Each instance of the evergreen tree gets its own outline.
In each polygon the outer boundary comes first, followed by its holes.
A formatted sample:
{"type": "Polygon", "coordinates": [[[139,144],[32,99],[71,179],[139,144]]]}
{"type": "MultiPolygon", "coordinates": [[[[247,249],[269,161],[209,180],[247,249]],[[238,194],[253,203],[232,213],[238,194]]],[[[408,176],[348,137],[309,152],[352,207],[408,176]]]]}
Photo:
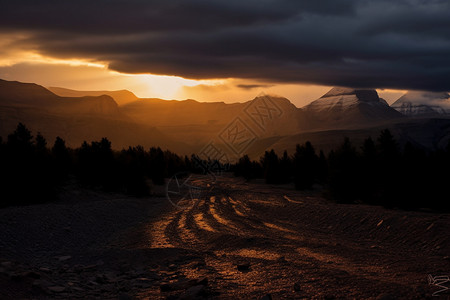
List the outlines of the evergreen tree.
{"type": "Polygon", "coordinates": [[[24,124],[20,123],[19,123],[16,129],[12,134],[8,135],[8,146],[9,146],[17,150],[23,150],[28,149],[28,150],[34,145],[33,138],[31,132],[24,124]]]}
{"type": "Polygon", "coordinates": [[[280,160],[280,182],[282,183],[286,183],[290,182],[292,175],[292,161],[290,157],[288,155],[287,151],[285,150],[280,160]]]}
{"type": "Polygon", "coordinates": [[[348,138],[345,138],[343,143],[337,150],[330,153],[329,160],[330,168],[329,187],[329,191],[332,197],[337,201],[341,203],[353,203],[358,200],[358,186],[360,182],[359,164],[358,155],[356,150],[348,138]]]}
{"type": "Polygon", "coordinates": [[[381,204],[387,207],[392,207],[401,205],[401,200],[402,196],[396,185],[400,174],[400,154],[397,142],[389,130],[387,129],[381,131],[378,141],[378,152],[379,158],[378,162],[381,169],[380,174],[381,185],[380,194],[381,204]]]}
{"type": "Polygon", "coordinates": [[[150,166],[151,170],[150,171],[151,178],[154,184],[161,185],[165,183],[166,170],[166,166],[165,162],[164,153],[159,147],[155,148],[156,147],[152,147],[149,152],[150,166]]]}
{"type": "Polygon", "coordinates": [[[297,145],[293,160],[294,168],[294,181],[296,189],[302,190],[307,189],[311,189],[314,183],[318,182],[317,181],[319,169],[319,159],[315,152],[315,150],[311,143],[308,140],[303,146],[297,145]]]}
{"type": "Polygon", "coordinates": [[[378,162],[378,152],[375,143],[371,137],[365,139],[361,148],[361,153],[360,183],[358,186],[358,194],[360,198],[363,202],[373,204],[379,202],[379,198],[381,179],[382,176],[381,169],[378,162]]]}
{"type": "Polygon", "coordinates": [[[45,152],[47,149],[47,142],[46,140],[40,132],[38,132],[35,139],[35,143],[37,151],[41,152],[45,152]]]}
{"type": "Polygon", "coordinates": [[[261,159],[261,163],[263,170],[266,183],[272,184],[276,184],[280,183],[280,164],[278,156],[273,149],[270,151],[265,151],[264,155],[261,159]]]}

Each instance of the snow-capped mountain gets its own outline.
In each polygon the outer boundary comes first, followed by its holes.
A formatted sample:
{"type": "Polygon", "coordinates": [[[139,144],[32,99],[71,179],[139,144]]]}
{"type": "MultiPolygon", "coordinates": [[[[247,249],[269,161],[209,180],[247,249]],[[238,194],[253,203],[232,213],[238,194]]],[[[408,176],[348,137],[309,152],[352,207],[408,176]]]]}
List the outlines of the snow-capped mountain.
{"type": "Polygon", "coordinates": [[[407,116],[414,117],[422,117],[445,116],[450,116],[450,95],[445,92],[437,92],[415,91],[410,91],[404,95],[390,106],[395,109],[401,113],[407,116]]]}
{"type": "Polygon", "coordinates": [[[334,87],[327,93],[317,100],[304,107],[303,110],[308,116],[310,125],[322,127],[331,127],[335,126],[342,127],[351,127],[377,123],[402,117],[402,115],[388,105],[386,101],[380,98],[375,90],[369,89],[358,89],[338,87],[334,87]]]}

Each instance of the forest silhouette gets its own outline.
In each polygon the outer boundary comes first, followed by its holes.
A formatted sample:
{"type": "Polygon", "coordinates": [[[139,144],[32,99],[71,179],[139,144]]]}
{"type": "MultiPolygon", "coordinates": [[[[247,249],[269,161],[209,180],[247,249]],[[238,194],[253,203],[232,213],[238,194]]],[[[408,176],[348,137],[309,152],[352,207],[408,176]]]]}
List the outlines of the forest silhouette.
{"type": "MultiPolygon", "coordinates": [[[[423,149],[407,142],[402,148],[397,142],[389,130],[384,129],[375,141],[369,136],[358,149],[347,137],[338,148],[326,154],[321,151],[317,153],[313,145],[309,142],[297,146],[294,155],[289,155],[286,151],[279,157],[274,150],[266,151],[259,161],[251,160],[247,154],[242,157],[229,169],[237,176],[241,176],[248,180],[263,178],[267,184],[293,184],[297,190],[321,189],[326,197],[339,203],[362,203],[387,207],[414,210],[424,208],[445,212],[449,211],[448,189],[446,185],[450,179],[450,144],[446,148],[433,151],[423,149]]],[[[173,152],[156,147],[146,150],[141,146],[130,147],[119,151],[112,150],[111,142],[105,137],[99,141],[85,142],[77,149],[68,148],[62,138],[58,137],[50,148],[45,138],[39,133],[34,137],[24,124],[19,123],[15,131],[9,134],[5,142],[0,138],[0,187],[3,194],[0,207],[34,204],[57,200],[61,188],[71,181],[89,188],[96,188],[109,192],[115,192],[136,196],[146,196],[150,194],[152,185],[163,185],[167,178],[178,172],[187,171],[197,173],[205,171],[201,166],[211,165],[211,161],[202,161],[195,155],[181,157],[173,152]]]]}
{"type": "Polygon", "coordinates": [[[316,187],[323,187],[324,196],[339,203],[362,203],[376,205],[381,205],[388,208],[398,208],[412,210],[424,208],[445,212],[450,211],[447,185],[450,180],[450,143],[446,148],[433,151],[424,149],[407,142],[402,148],[397,142],[389,130],[385,128],[375,141],[370,137],[364,140],[363,144],[359,149],[346,137],[340,146],[326,155],[321,151],[317,154],[312,144],[308,142],[302,145],[297,145],[295,153],[290,157],[285,150],[281,158],[272,150],[266,152],[259,162],[250,160],[249,156],[243,156],[233,168],[234,174],[250,180],[254,178],[264,178],[267,184],[285,184],[293,182],[297,190],[307,190],[316,187]]]}

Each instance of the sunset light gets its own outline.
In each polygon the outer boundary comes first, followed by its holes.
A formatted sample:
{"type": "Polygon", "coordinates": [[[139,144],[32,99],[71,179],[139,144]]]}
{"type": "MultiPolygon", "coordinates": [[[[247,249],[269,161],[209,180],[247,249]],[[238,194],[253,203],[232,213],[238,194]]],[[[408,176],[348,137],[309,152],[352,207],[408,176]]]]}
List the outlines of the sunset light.
{"type": "Polygon", "coordinates": [[[189,300],[368,299],[450,299],[450,0],[81,0],[0,0],[0,300],[33,299],[189,300]]]}

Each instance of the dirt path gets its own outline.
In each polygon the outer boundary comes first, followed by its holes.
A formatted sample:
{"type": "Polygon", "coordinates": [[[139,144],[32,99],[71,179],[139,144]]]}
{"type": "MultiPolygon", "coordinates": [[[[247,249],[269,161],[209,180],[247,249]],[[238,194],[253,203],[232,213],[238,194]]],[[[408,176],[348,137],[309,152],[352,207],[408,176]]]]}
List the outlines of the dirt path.
{"type": "MultiPolygon", "coordinates": [[[[437,298],[430,295],[439,289],[428,285],[427,275],[450,275],[450,216],[423,212],[407,212],[362,205],[340,205],[329,202],[320,197],[318,192],[299,192],[288,186],[269,186],[224,176],[219,177],[208,193],[191,202],[192,206],[181,209],[174,208],[164,197],[143,199],[126,198],[122,196],[85,192],[69,194],[64,202],[36,206],[0,209],[0,298],[5,299],[156,299],[260,299],[268,294],[274,299],[410,299],[437,298]]],[[[439,298],[447,300],[450,295],[447,291],[439,298]]]]}
{"type": "Polygon", "coordinates": [[[351,298],[402,297],[406,299],[423,298],[435,289],[428,287],[427,274],[440,275],[450,273],[450,248],[449,239],[450,219],[448,215],[441,215],[388,210],[382,208],[358,205],[339,205],[331,203],[311,194],[297,192],[291,189],[263,186],[224,177],[218,179],[212,192],[194,203],[193,207],[172,211],[153,224],[148,233],[154,237],[151,244],[152,248],[182,248],[199,253],[203,260],[195,269],[190,264],[178,266],[178,270],[190,278],[209,277],[211,289],[219,293],[217,298],[230,299],[235,297],[243,299],[259,298],[269,293],[274,299],[313,298],[351,298]]]}

